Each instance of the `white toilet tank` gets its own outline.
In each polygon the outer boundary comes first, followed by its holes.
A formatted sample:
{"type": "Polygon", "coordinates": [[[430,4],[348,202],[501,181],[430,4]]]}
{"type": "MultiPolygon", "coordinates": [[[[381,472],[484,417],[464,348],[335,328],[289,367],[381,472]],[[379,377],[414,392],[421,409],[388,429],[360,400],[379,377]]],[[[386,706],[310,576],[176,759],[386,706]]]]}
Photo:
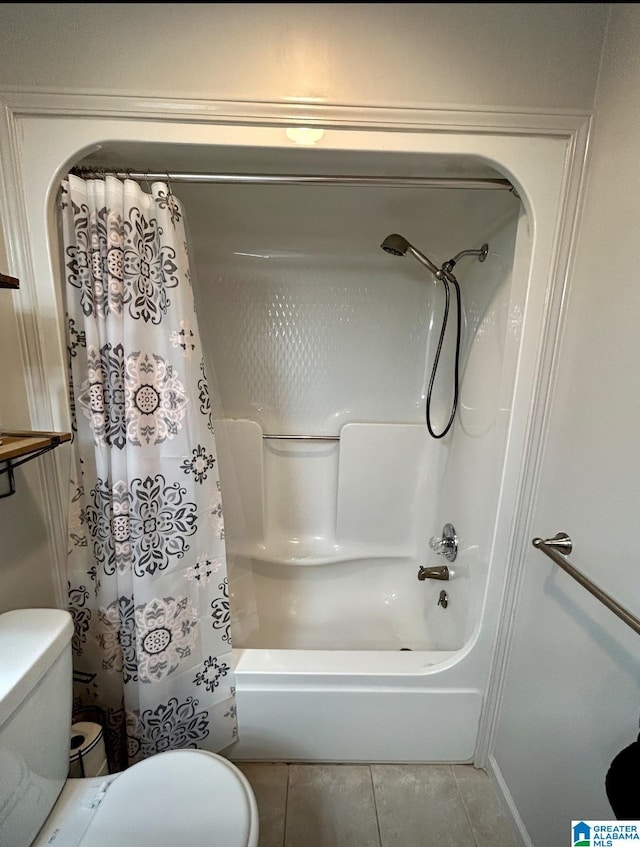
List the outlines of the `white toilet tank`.
{"type": "Polygon", "coordinates": [[[72,672],[71,639],[73,631],[72,618],[68,612],[55,609],[23,609],[0,614],[0,844],[4,847],[27,847],[31,844],[54,804],[67,778],[72,704],[72,672]]]}

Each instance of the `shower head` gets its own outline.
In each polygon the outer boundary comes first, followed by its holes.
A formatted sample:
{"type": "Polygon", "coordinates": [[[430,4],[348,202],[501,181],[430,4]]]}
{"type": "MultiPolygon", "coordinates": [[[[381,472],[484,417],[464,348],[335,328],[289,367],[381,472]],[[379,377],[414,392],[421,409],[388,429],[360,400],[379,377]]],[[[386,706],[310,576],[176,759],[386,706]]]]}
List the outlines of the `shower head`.
{"type": "Polygon", "coordinates": [[[397,256],[404,256],[410,246],[408,241],[402,236],[398,234],[389,234],[380,245],[383,250],[392,255],[397,256]]]}
{"type": "Polygon", "coordinates": [[[390,234],[385,238],[380,246],[386,252],[395,256],[405,256],[408,252],[412,255],[432,273],[437,279],[441,279],[444,275],[442,270],[437,267],[430,259],[414,247],[402,236],[398,234],[390,234]]]}

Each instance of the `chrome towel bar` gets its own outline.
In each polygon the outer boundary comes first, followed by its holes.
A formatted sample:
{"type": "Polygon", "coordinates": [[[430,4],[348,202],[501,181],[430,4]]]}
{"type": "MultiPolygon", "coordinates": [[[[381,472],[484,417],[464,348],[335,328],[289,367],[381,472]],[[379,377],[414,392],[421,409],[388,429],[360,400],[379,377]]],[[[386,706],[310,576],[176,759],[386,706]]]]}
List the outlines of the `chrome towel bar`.
{"type": "Polygon", "coordinates": [[[542,551],[560,567],[637,633],[640,634],[640,620],[585,576],[566,560],[565,555],[572,552],[572,540],[566,533],[559,532],[553,538],[543,539],[537,537],[532,540],[533,546],[542,551]]]}

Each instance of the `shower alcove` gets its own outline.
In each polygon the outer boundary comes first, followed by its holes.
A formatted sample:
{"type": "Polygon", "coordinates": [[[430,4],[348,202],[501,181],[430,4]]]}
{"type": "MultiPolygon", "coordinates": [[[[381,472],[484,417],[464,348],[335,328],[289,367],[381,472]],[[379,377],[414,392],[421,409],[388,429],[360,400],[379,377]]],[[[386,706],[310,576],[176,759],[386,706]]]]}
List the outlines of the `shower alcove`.
{"type": "MultiPolygon", "coordinates": [[[[191,235],[198,320],[209,365],[217,383],[216,422],[233,612],[233,645],[246,649],[322,651],[459,651],[470,640],[479,616],[495,514],[513,376],[505,353],[517,332],[518,305],[512,301],[511,277],[521,204],[510,191],[476,188],[405,187],[390,180],[388,185],[175,185],[185,207],[191,235]],[[490,243],[488,259],[463,258],[455,269],[463,289],[464,328],[460,359],[461,384],[457,428],[443,440],[430,438],[425,423],[425,399],[445,306],[444,287],[411,258],[392,258],[379,248],[383,237],[397,230],[442,262],[466,248],[490,243]],[[418,566],[443,562],[428,546],[449,519],[458,527],[460,549],[449,583],[417,580],[418,566]],[[447,588],[448,606],[436,605],[443,586],[447,588]]],[[[456,310],[453,298],[431,406],[436,431],[444,429],[452,403],[456,310]]]]}
{"type": "MultiPolygon", "coordinates": [[[[51,280],[39,294],[40,314],[49,315],[58,332],[43,335],[41,358],[50,367],[47,396],[58,426],[67,422],[55,207],[58,182],[74,165],[144,173],[324,177],[317,182],[212,180],[169,182],[186,213],[198,324],[212,382],[229,573],[239,738],[227,754],[237,760],[477,762],[482,718],[492,677],[518,516],[523,510],[523,456],[531,449],[530,431],[549,303],[554,301],[558,221],[569,214],[567,132],[552,128],[543,133],[384,128],[352,129],[326,121],[324,139],[312,148],[288,142],[281,119],[245,126],[228,121],[167,121],[24,114],[19,178],[33,202],[24,209],[31,235],[25,247],[40,278],[51,280]],[[413,257],[392,257],[379,248],[383,238],[397,231],[440,265],[461,251],[489,244],[488,258],[463,257],[455,267],[463,301],[459,399],[455,424],[443,439],[431,439],[425,424],[425,403],[444,307],[443,287],[413,257]],[[455,526],[459,551],[448,581],[417,580],[418,567],[446,564],[428,543],[448,522],[455,526]],[[516,190],[490,185],[482,180],[508,181],[516,190]],[[45,153],[39,140],[46,127],[49,144],[45,153]]],[[[454,297],[433,396],[432,415],[437,431],[446,423],[451,408],[455,315],[454,297]]]]}

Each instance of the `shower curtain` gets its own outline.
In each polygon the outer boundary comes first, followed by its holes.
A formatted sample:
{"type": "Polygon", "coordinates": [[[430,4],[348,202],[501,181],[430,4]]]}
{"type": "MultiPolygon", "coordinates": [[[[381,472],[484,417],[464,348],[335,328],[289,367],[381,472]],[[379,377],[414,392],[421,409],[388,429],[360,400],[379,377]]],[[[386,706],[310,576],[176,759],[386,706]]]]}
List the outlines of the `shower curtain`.
{"type": "Polygon", "coordinates": [[[69,608],[74,620],[74,715],[97,707],[105,725],[105,738],[111,766],[120,769],[157,752],[188,746],[220,752],[237,737],[223,521],[209,388],[194,307],[183,209],[166,183],[154,182],[149,195],[133,180],[87,179],[71,175],[62,183],[61,210],[73,453],[68,552],[69,608]]]}

